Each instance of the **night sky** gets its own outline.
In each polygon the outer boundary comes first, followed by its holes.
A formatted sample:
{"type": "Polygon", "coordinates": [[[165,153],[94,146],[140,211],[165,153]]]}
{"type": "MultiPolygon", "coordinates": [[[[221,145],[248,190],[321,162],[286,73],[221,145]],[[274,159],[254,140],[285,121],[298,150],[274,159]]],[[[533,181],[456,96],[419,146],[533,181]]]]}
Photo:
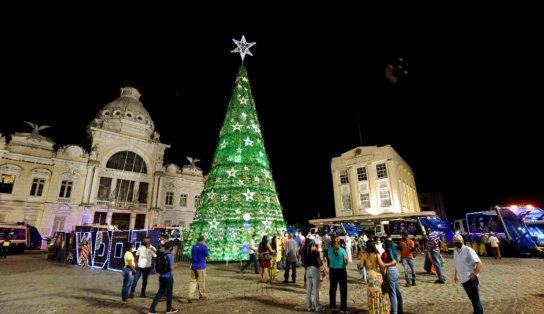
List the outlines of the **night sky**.
{"type": "Polygon", "coordinates": [[[57,145],[76,144],[89,148],[86,126],[103,106],[117,97],[124,80],[136,85],[142,94],[141,100],[151,115],[162,142],[173,145],[166,152],[165,163],[186,164],[186,155],[201,159],[199,166],[208,172],[240,62],[240,56],[229,52],[236,47],[231,39],[243,36],[257,43],[245,61],[273,174],[286,221],[304,223],[310,218],[334,216],[330,159],[360,145],[357,116],[359,118],[363,145],[392,145],[413,169],[418,192],[442,191],[450,219],[461,217],[468,210],[483,210],[492,205],[518,203],[544,204],[542,149],[544,133],[541,123],[543,54],[539,20],[523,14],[478,14],[455,16],[414,17],[399,10],[383,11],[375,15],[379,22],[366,20],[373,12],[356,15],[348,8],[333,11],[319,7],[317,12],[296,11],[265,18],[262,11],[249,15],[241,11],[235,16],[225,13],[220,19],[198,10],[181,13],[164,8],[161,14],[148,10],[101,13],[78,12],[71,17],[21,13],[16,24],[3,21],[1,85],[2,120],[0,133],[30,132],[23,120],[53,126],[40,134],[53,138],[57,145]],[[385,78],[385,67],[400,57],[409,64],[409,73],[394,84],[385,78]],[[200,22],[188,21],[189,15],[200,22]]]}

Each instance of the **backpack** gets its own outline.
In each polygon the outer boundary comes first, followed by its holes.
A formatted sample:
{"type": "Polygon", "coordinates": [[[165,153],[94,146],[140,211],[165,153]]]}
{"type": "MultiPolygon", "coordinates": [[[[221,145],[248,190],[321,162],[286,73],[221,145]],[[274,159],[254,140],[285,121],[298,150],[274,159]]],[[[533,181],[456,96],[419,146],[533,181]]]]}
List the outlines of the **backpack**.
{"type": "Polygon", "coordinates": [[[169,272],[171,270],[169,261],[167,255],[167,254],[171,254],[170,252],[166,253],[159,251],[157,251],[157,257],[155,261],[155,269],[157,273],[162,274],[169,272]]]}

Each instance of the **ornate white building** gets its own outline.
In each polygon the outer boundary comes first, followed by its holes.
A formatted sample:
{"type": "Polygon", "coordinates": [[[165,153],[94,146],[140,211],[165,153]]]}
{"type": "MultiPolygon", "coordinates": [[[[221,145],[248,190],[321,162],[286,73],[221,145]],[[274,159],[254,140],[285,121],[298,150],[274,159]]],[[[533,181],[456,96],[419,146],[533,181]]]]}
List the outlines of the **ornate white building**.
{"type": "Polygon", "coordinates": [[[331,163],[336,217],[353,217],[369,215],[409,213],[421,212],[417,195],[414,175],[410,167],[390,145],[380,147],[374,146],[361,146],[344,153],[340,156],[332,159],[331,163]]]}
{"type": "Polygon", "coordinates": [[[123,87],[119,97],[105,106],[88,126],[88,132],[92,139],[91,152],[77,145],[66,145],[55,151],[53,141],[49,138],[39,135],[39,130],[47,128],[29,123],[34,129],[32,133],[14,133],[8,143],[0,133],[0,222],[24,221],[37,227],[43,236],[52,235],[54,231],[71,230],[72,226],[80,224],[99,224],[116,225],[120,229],[143,229],[158,225],[162,226],[179,225],[189,229],[196,209],[200,203],[200,196],[204,183],[202,171],[193,163],[180,167],[174,164],[163,165],[164,151],[171,146],[159,142],[159,135],[149,114],[139,100],[140,94],[136,88],[123,87]]]}

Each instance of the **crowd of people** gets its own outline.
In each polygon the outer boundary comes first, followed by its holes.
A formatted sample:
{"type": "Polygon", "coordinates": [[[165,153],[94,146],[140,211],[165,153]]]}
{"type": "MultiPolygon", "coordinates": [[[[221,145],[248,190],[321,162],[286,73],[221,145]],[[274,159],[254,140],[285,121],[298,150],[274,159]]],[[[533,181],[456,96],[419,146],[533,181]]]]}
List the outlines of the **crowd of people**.
{"type": "MultiPolygon", "coordinates": [[[[149,276],[153,270],[158,272],[159,288],[152,301],[149,311],[150,314],[157,314],[156,307],[162,297],[166,297],[166,313],[169,314],[179,312],[172,304],[174,281],[173,271],[176,267],[175,260],[172,253],[176,245],[169,240],[169,235],[165,234],[160,236],[160,246],[157,250],[151,243],[150,238],[146,237],[142,240],[142,243],[136,251],[132,243],[128,242],[124,243],[125,252],[123,257],[124,261],[124,266],[122,270],[123,280],[121,292],[121,300],[123,304],[131,304],[134,297],[135,291],[140,278],[142,278],[141,290],[139,297],[143,298],[147,297],[146,290],[149,276]],[[158,259],[165,259],[165,265],[160,267],[158,259]],[[156,268],[153,269],[153,261],[156,261],[156,268]]],[[[206,259],[209,254],[208,249],[205,243],[205,237],[201,236],[196,244],[192,246],[191,253],[192,258],[191,263],[191,275],[189,283],[189,293],[187,297],[188,303],[192,303],[195,299],[196,292],[198,291],[198,300],[205,302],[208,298],[206,290],[206,259]]]]}
{"type": "MultiPolygon", "coordinates": [[[[293,234],[285,233],[283,237],[273,236],[269,242],[267,235],[262,237],[260,244],[256,244],[257,235],[253,236],[249,244],[250,258],[241,268],[242,273],[253,263],[261,283],[275,283],[277,269],[284,268],[284,283],[295,283],[297,278],[297,267],[304,266],[304,288],[306,288],[306,306],[308,311],[320,311],[324,309],[319,298],[323,280],[328,276],[330,281],[329,296],[329,307],[332,312],[337,312],[337,289],[340,289],[340,313],[349,313],[347,305],[348,292],[346,266],[352,262],[353,257],[357,257],[359,261],[358,268],[361,274],[361,279],[367,284],[367,301],[369,313],[378,314],[391,313],[396,314],[403,313],[403,298],[400,287],[402,281],[399,266],[403,264],[405,287],[417,286],[415,256],[424,255],[423,266],[427,273],[438,276],[434,284],[443,284],[447,281],[443,271],[444,261],[441,254],[446,247],[444,233],[428,230],[427,234],[421,241],[415,241],[407,233],[403,234],[399,244],[395,244],[390,237],[380,237],[369,238],[364,234],[357,238],[331,236],[327,234],[319,235],[312,233],[305,237],[299,232],[293,234]]],[[[454,266],[455,270],[454,283],[461,282],[474,308],[474,313],[483,313],[478,291],[479,275],[482,268],[482,263],[474,249],[463,244],[465,240],[457,234],[454,238],[454,266]]]]}
{"type": "MultiPolygon", "coordinates": [[[[304,267],[304,287],[306,291],[306,307],[308,311],[322,311],[326,308],[321,304],[320,293],[325,279],[329,277],[329,309],[333,312],[337,312],[337,290],[340,290],[339,311],[343,314],[348,313],[348,285],[347,266],[355,260],[362,280],[366,285],[368,310],[370,314],[403,313],[403,297],[400,287],[402,283],[400,265],[403,266],[405,287],[417,286],[415,256],[424,255],[423,268],[430,274],[437,276],[435,284],[443,284],[447,281],[443,271],[444,264],[441,253],[443,239],[438,231],[427,232],[422,244],[404,233],[399,243],[394,243],[390,237],[368,237],[364,234],[357,238],[343,237],[312,233],[305,237],[299,232],[293,234],[286,232],[283,236],[273,235],[270,239],[264,235],[257,245],[257,235],[253,235],[249,243],[249,260],[239,269],[243,273],[253,264],[253,270],[259,277],[259,283],[276,283],[279,269],[283,269],[283,284],[297,283],[297,268],[304,267]]],[[[146,297],[146,290],[149,276],[153,270],[152,263],[160,256],[164,256],[168,265],[167,269],[159,273],[159,288],[150,306],[149,313],[156,313],[157,304],[162,297],[166,297],[166,313],[175,313],[179,311],[172,306],[174,280],[172,271],[176,266],[172,251],[175,245],[169,241],[168,235],[162,235],[159,249],[153,246],[149,238],[145,237],[136,251],[131,243],[125,243],[123,278],[121,293],[121,302],[130,305],[140,278],[142,278],[139,297],[146,297]]],[[[461,283],[474,308],[474,313],[484,313],[479,296],[479,275],[482,269],[482,264],[476,251],[471,246],[465,245],[463,237],[457,234],[453,239],[454,249],[454,283],[461,283]]],[[[208,299],[206,288],[206,259],[209,252],[202,235],[196,244],[192,246],[191,274],[189,284],[188,304],[197,300],[204,301],[208,299]]]]}

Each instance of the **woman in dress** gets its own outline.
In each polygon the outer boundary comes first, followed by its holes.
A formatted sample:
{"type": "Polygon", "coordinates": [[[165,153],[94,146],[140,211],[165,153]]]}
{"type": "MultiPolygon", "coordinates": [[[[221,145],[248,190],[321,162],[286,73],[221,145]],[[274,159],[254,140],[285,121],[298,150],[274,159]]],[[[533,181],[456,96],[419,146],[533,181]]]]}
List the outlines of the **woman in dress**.
{"type": "Polygon", "coordinates": [[[270,263],[271,255],[275,252],[272,248],[268,242],[267,236],[263,236],[262,240],[258,247],[258,258],[259,266],[260,278],[259,282],[263,283],[269,281],[270,275],[270,263]]]}
{"type": "Polygon", "coordinates": [[[274,283],[277,273],[277,257],[278,253],[277,244],[277,239],[275,234],[270,241],[269,245],[274,252],[274,253],[271,254],[270,277],[270,283],[274,283]]]}
{"type": "Polygon", "coordinates": [[[374,240],[368,240],[366,243],[366,251],[361,256],[361,266],[364,270],[365,266],[368,272],[367,277],[367,294],[369,310],[369,314],[386,314],[390,313],[390,309],[388,299],[382,292],[383,276],[381,270],[388,266],[397,264],[395,263],[384,263],[381,259],[376,247],[374,240]]]}
{"type": "Polygon", "coordinates": [[[81,248],[80,259],[80,267],[81,269],[86,268],[88,264],[88,260],[90,252],[90,247],[89,249],[88,241],[85,239],[82,244],[81,248]]]}

